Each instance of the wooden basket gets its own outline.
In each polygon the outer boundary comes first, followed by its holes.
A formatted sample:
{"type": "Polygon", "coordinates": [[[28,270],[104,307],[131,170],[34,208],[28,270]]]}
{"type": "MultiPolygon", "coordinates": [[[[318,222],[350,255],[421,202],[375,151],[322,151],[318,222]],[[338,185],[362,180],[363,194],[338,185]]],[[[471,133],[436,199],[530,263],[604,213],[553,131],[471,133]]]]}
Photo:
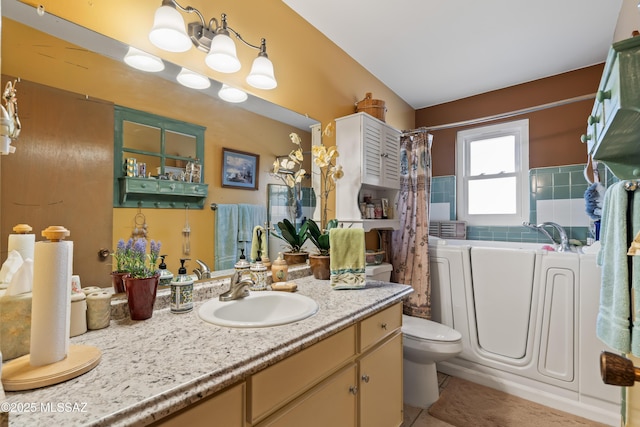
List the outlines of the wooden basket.
{"type": "Polygon", "coordinates": [[[366,93],[365,98],[362,100],[356,103],[356,112],[364,112],[384,122],[386,112],[385,101],[382,100],[372,99],[372,93],[366,93]]]}

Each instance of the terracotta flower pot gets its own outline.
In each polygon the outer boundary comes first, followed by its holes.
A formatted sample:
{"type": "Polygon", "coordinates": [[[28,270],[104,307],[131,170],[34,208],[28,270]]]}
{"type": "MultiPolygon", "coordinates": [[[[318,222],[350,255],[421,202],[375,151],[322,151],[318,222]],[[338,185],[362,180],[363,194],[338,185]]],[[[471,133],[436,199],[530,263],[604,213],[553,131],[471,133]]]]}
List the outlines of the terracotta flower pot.
{"type": "Polygon", "coordinates": [[[282,255],[289,266],[296,264],[306,264],[307,260],[309,256],[308,252],[300,252],[296,253],[290,252],[286,252],[282,255]]]}
{"type": "Polygon", "coordinates": [[[111,273],[112,281],[112,283],[115,293],[125,293],[124,277],[128,275],[130,273],[125,272],[123,273],[115,271],[111,273]]]}
{"type": "Polygon", "coordinates": [[[330,256],[328,255],[325,256],[321,255],[309,255],[309,264],[314,278],[321,280],[328,280],[330,277],[330,256]]]}
{"type": "Polygon", "coordinates": [[[157,288],[160,276],[156,275],[148,278],[137,278],[125,277],[124,280],[131,320],[144,320],[152,317],[154,303],[155,303],[157,288]]]}

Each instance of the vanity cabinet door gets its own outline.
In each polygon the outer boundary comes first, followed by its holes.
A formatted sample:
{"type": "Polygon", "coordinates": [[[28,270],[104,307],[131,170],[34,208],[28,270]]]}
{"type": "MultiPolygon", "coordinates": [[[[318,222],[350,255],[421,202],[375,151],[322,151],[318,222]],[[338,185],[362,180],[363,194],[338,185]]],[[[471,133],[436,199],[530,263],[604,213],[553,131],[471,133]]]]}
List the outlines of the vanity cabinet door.
{"type": "Polygon", "coordinates": [[[284,408],[257,426],[262,427],[322,427],[335,426],[345,427],[356,426],[356,399],[358,391],[355,389],[357,369],[355,364],[350,364],[349,366],[315,387],[292,404],[284,408]]]}
{"type": "Polygon", "coordinates": [[[402,366],[403,360],[402,333],[398,329],[395,336],[361,358],[359,362],[359,381],[360,419],[359,426],[364,427],[381,427],[400,426],[403,421],[403,401],[402,366]]]}

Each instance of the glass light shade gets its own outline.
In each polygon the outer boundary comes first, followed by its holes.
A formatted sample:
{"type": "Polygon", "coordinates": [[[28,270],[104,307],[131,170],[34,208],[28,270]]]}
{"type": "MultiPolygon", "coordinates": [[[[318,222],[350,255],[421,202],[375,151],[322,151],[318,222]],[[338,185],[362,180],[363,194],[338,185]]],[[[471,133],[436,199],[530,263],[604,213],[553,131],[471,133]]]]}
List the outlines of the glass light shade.
{"type": "Polygon", "coordinates": [[[227,34],[218,34],[213,37],[210,50],[205,59],[207,65],[214,70],[225,73],[232,73],[240,70],[241,66],[240,62],[237,57],[235,43],[227,34]]]}
{"type": "Polygon", "coordinates": [[[156,46],[164,50],[172,52],[183,52],[189,50],[192,44],[190,37],[186,33],[184,20],[180,12],[173,7],[169,6],[161,6],[155,11],[154,23],[149,35],[150,41],[156,46]]]}
{"type": "Polygon", "coordinates": [[[239,89],[230,86],[224,83],[218,93],[218,96],[225,101],[233,103],[238,103],[246,101],[248,97],[247,93],[239,89]]]}
{"type": "Polygon", "coordinates": [[[184,86],[194,89],[207,89],[210,85],[210,80],[205,76],[185,68],[182,68],[180,72],[177,77],[177,81],[184,86]]]}
{"type": "Polygon", "coordinates": [[[124,62],[131,67],[148,72],[158,72],[164,70],[164,64],[160,58],[140,50],[134,47],[129,47],[128,51],[124,58],[124,62]]]}
{"type": "Polygon", "coordinates": [[[265,56],[258,56],[253,62],[250,74],[246,78],[247,83],[256,88],[261,89],[273,89],[277,86],[277,82],[274,76],[273,63],[265,56]]]}

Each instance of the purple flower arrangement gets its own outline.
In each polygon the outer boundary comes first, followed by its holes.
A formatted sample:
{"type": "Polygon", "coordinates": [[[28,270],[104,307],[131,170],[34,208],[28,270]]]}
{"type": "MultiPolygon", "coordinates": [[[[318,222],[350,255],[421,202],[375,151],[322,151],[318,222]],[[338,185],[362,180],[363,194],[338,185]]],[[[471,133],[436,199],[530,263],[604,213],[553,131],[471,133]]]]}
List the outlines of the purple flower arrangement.
{"type": "Polygon", "coordinates": [[[150,252],[147,254],[147,241],[143,238],[136,239],[130,238],[126,243],[122,238],[118,242],[116,250],[112,255],[116,264],[117,272],[124,273],[128,273],[131,278],[144,278],[151,277],[157,273],[156,264],[159,257],[161,246],[161,242],[152,240],[150,242],[150,252]]]}

